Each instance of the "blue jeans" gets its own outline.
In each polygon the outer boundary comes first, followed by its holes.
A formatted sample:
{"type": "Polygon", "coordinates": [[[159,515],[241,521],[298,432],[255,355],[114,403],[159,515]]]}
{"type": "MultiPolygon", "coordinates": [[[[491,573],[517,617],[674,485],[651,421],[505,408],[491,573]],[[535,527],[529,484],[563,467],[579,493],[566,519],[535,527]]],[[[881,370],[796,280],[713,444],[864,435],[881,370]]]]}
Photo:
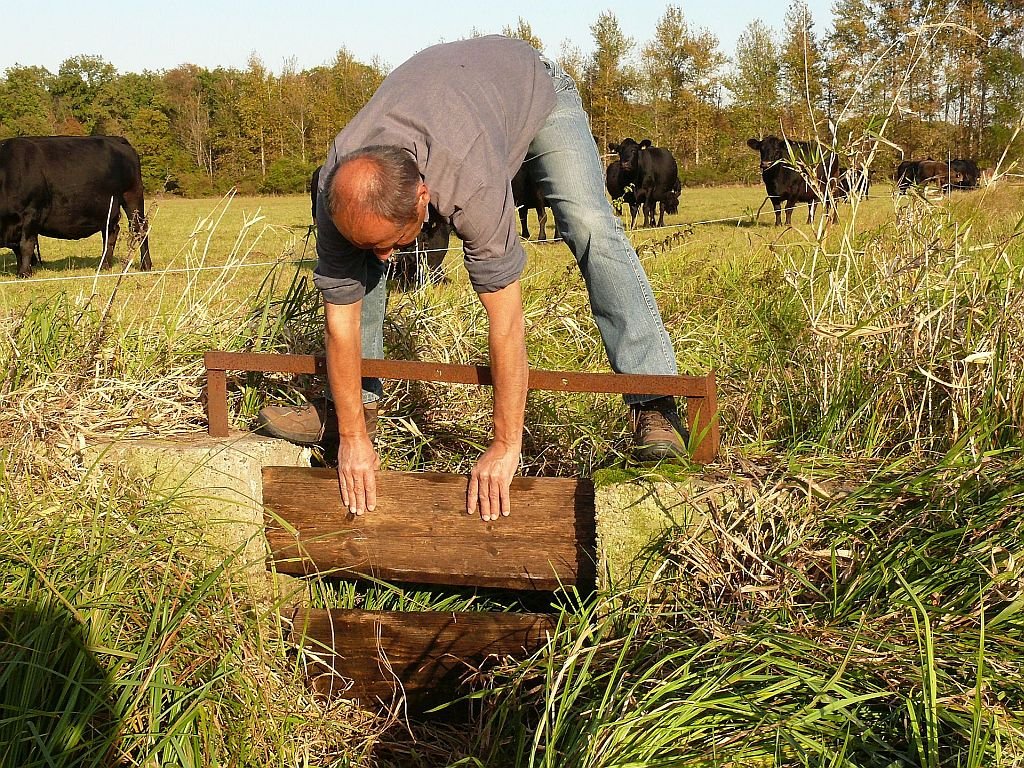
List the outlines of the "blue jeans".
{"type": "MultiPolygon", "coordinates": [[[[637,255],[605,195],[605,174],[576,85],[558,64],[541,57],[555,84],[556,105],[529,147],[525,162],[552,210],[558,230],[575,257],[587,287],[590,303],[612,370],[621,373],[676,375],[676,357],[648,280],[637,255]]],[[[375,359],[383,358],[383,323],[386,301],[386,266],[369,257],[369,271],[361,318],[363,357],[375,359]]],[[[379,379],[363,379],[363,403],[380,399],[382,391],[379,379]]],[[[628,404],[644,402],[658,396],[639,393],[624,396],[628,404]]]]}

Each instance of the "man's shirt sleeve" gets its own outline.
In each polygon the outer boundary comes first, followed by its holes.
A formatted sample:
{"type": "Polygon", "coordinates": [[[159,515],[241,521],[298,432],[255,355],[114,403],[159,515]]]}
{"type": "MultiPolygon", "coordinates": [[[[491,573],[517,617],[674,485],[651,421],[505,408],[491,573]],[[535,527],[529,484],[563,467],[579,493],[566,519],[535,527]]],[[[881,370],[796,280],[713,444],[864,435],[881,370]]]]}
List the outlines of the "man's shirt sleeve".
{"type": "Polygon", "coordinates": [[[517,212],[512,194],[510,182],[506,181],[504,187],[481,185],[461,209],[456,210],[452,223],[463,242],[465,265],[474,290],[478,293],[491,293],[502,289],[519,279],[526,263],[526,254],[519,239],[517,225],[517,212]]]}

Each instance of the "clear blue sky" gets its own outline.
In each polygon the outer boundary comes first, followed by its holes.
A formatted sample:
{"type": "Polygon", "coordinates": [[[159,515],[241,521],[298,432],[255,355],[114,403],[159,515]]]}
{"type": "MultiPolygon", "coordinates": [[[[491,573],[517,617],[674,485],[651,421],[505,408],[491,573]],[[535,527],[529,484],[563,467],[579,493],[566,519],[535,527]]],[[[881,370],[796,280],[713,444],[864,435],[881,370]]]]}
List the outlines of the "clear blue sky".
{"type": "MultiPolygon", "coordinates": [[[[121,72],[168,69],[187,62],[212,69],[217,66],[243,68],[254,51],[271,70],[280,71],[284,59],[294,57],[300,70],[331,62],[339,48],[346,47],[359,61],[370,62],[376,55],[391,68],[426,46],[469,36],[474,30],[484,33],[500,32],[504,26],[515,26],[520,15],[529,22],[549,54],[558,55],[565,40],[587,53],[593,49],[590,27],[602,11],[612,9],[625,33],[641,45],[650,40],[668,1],[636,0],[613,4],[575,0],[519,0],[515,2],[447,0],[359,0],[355,2],[312,0],[173,0],[169,3],[114,0],[92,3],[81,0],[11,0],[0,15],[6,33],[0,46],[0,71],[14,64],[43,66],[55,73],[64,59],[77,54],[99,55],[121,72]]],[[[710,28],[720,39],[722,52],[732,55],[739,32],[756,17],[781,31],[788,0],[678,0],[686,19],[693,25],[710,28]]],[[[831,25],[831,0],[807,0],[820,34],[831,25]]]]}

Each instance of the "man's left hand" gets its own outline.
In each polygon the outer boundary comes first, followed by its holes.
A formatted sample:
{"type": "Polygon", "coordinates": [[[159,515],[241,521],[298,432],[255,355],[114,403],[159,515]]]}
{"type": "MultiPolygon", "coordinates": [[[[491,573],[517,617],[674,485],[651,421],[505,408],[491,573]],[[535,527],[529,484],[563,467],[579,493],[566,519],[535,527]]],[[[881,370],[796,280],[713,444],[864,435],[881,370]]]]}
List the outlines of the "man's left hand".
{"type": "Polygon", "coordinates": [[[472,515],[479,510],[481,518],[484,522],[497,520],[501,516],[508,516],[511,511],[509,488],[520,462],[521,447],[495,440],[473,468],[470,478],[467,496],[467,512],[472,515]]]}

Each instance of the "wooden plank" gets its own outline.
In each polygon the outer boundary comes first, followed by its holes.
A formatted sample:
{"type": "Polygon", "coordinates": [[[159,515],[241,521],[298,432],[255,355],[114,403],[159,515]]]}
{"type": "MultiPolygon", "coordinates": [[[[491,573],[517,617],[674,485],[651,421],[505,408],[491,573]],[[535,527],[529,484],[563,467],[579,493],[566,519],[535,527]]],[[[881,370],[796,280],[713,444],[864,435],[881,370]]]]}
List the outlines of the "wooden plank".
{"type": "Polygon", "coordinates": [[[300,610],[294,618],[290,641],[302,648],[313,687],[326,695],[358,700],[363,706],[391,708],[404,701],[415,709],[455,695],[466,679],[491,662],[508,657],[522,658],[542,646],[558,622],[553,615],[479,612],[391,612],[336,609],[324,610],[300,610]]]}
{"type": "Polygon", "coordinates": [[[438,473],[378,472],[377,477],[377,509],[355,518],[342,506],[335,469],[267,466],[263,471],[263,491],[267,536],[278,572],[296,575],[319,573],[405,582],[544,590],[555,590],[561,585],[592,587],[595,571],[594,491],[590,480],[554,478],[514,478],[511,487],[511,516],[487,523],[465,512],[468,477],[438,473]]]}

